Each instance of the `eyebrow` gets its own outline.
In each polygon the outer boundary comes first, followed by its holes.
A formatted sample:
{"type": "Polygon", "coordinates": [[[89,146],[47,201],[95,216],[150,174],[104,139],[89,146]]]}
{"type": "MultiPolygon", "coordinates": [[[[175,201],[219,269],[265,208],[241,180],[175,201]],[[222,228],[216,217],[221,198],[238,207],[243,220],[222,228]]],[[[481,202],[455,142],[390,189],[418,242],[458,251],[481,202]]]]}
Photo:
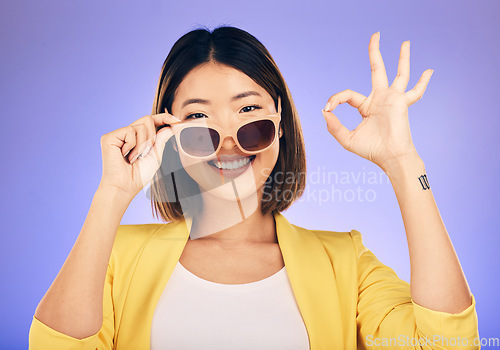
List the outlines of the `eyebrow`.
{"type": "MultiPolygon", "coordinates": [[[[205,104],[210,104],[210,101],[208,100],[203,99],[199,98],[191,98],[183,102],[182,107],[183,108],[190,104],[196,104],[194,103],[205,104]]],[[[247,91],[242,93],[241,93],[233,97],[232,97],[231,101],[236,101],[236,100],[250,96],[261,96],[261,94],[255,91],[247,91]]]]}

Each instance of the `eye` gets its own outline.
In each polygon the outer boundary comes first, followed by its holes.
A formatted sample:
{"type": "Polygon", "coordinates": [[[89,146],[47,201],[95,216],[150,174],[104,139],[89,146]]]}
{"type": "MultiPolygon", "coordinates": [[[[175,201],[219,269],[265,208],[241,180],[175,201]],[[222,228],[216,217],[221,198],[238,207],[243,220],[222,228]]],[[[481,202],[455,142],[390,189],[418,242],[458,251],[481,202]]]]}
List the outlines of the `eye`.
{"type": "Polygon", "coordinates": [[[246,111],[244,112],[249,112],[254,111],[258,109],[262,109],[263,108],[259,105],[248,105],[250,106],[246,106],[241,109],[246,111]]]}
{"type": "Polygon", "coordinates": [[[189,115],[185,117],[186,121],[188,119],[196,119],[200,118],[207,117],[205,114],[201,113],[194,113],[189,115]]]}

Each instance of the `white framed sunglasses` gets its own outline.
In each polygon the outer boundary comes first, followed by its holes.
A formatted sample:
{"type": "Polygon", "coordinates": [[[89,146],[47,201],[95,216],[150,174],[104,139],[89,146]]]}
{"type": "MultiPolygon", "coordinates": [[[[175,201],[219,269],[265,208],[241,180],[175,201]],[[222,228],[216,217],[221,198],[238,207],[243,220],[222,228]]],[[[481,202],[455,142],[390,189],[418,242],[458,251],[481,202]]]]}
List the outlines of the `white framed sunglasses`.
{"type": "Polygon", "coordinates": [[[188,156],[203,159],[213,158],[219,151],[222,146],[222,142],[227,136],[231,136],[241,151],[247,154],[253,155],[264,151],[271,147],[278,137],[279,126],[281,119],[281,98],[278,96],[278,112],[272,114],[260,116],[250,116],[233,127],[231,131],[226,130],[209,118],[201,118],[179,123],[170,124],[172,130],[178,147],[182,152],[188,156]]]}

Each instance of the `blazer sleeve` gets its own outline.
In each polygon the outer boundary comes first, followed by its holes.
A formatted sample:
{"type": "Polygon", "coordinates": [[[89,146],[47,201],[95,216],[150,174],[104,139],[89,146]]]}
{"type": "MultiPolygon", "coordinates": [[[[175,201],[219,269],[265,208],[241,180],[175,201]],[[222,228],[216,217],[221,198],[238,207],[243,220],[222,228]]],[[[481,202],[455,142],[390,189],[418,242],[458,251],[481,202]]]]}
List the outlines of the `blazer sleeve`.
{"type": "Polygon", "coordinates": [[[417,304],[412,300],[409,283],[398,278],[394,270],[381,263],[372,252],[363,245],[361,233],[352,229],[351,234],[357,256],[358,270],[358,299],[357,310],[358,348],[365,349],[479,349],[478,321],[475,306],[475,299],[472,294],[470,306],[458,314],[454,314],[432,310],[417,304]]]}
{"type": "Polygon", "coordinates": [[[48,349],[55,350],[71,350],[75,349],[82,350],[104,350],[113,348],[114,328],[114,309],[112,296],[113,280],[113,272],[112,267],[108,263],[103,295],[103,323],[101,329],[95,334],[83,339],[78,339],[54,330],[43,323],[33,316],[29,334],[29,350],[44,350],[48,349]]]}

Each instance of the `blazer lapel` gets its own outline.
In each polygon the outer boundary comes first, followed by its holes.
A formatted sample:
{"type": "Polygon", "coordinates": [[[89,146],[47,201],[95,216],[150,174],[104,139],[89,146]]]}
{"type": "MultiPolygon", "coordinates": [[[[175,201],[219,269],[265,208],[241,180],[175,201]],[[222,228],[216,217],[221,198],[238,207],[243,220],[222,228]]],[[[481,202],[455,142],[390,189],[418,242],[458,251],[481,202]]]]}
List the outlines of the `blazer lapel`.
{"type": "Polygon", "coordinates": [[[184,220],[161,225],[146,245],[137,264],[126,298],[119,331],[115,343],[115,347],[118,345],[125,350],[150,349],[150,341],[152,321],[155,309],[169,279],[180,257],[188,239],[192,221],[189,217],[184,220]]]}
{"type": "Polygon", "coordinates": [[[335,276],[330,259],[320,240],[313,232],[290,224],[286,218],[278,212],[275,212],[275,219],[279,245],[282,253],[286,268],[287,274],[309,336],[311,350],[328,349],[344,349],[342,322],[340,311],[339,299],[335,276]]]}
{"type": "MultiPolygon", "coordinates": [[[[338,294],[333,268],[329,258],[320,240],[310,231],[290,224],[286,218],[277,211],[274,215],[279,245],[282,253],[288,277],[308,333],[311,350],[330,349],[341,349],[344,345],[338,294]]],[[[189,216],[183,220],[168,224],[162,224],[145,246],[139,260],[127,293],[119,331],[115,340],[115,346],[119,345],[125,349],[149,349],[152,321],[155,309],[167,283],[181,255],[189,236],[192,220],[189,216]]]]}

